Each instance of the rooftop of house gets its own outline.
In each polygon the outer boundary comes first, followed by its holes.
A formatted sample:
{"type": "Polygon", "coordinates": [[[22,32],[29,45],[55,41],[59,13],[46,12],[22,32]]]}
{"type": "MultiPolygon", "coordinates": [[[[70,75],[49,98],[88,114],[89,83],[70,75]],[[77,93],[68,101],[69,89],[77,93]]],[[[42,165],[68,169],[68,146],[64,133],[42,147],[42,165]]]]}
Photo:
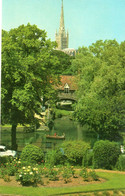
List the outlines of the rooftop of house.
{"type": "Polygon", "coordinates": [[[61,76],[60,77],[60,81],[61,83],[58,87],[59,90],[64,90],[64,89],[67,85],[69,88],[69,90],[77,90],[76,77],[75,76],[63,75],[61,76]]]}

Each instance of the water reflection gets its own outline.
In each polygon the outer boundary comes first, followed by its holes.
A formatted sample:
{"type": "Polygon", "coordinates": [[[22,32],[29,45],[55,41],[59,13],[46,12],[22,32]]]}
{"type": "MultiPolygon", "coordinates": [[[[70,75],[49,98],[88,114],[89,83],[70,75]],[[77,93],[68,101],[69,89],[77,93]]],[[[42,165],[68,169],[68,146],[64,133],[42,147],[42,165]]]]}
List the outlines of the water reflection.
{"type": "Polygon", "coordinates": [[[97,136],[96,133],[93,132],[89,130],[87,126],[82,127],[78,122],[71,120],[67,117],[62,117],[64,118],[56,119],[55,121],[53,131],[52,129],[51,134],[54,134],[54,132],[58,133],[58,135],[62,135],[64,132],[65,136],[65,139],[68,140],[82,140],[86,142],[89,142],[93,147],[94,142],[97,140],[97,136]]]}
{"type": "MultiPolygon", "coordinates": [[[[24,147],[25,145],[29,144],[33,144],[43,148],[44,151],[46,151],[46,149],[53,149],[59,144],[63,142],[63,140],[49,139],[46,138],[46,134],[54,135],[55,132],[60,136],[64,134],[65,134],[65,139],[66,141],[71,140],[82,140],[86,142],[89,142],[92,147],[94,143],[97,139],[97,137],[95,133],[90,131],[87,126],[82,127],[79,123],[69,119],[68,117],[64,117],[57,119],[54,121],[54,125],[53,129],[49,132],[41,130],[41,131],[39,130],[35,132],[29,133],[25,133],[23,130],[23,128],[18,128],[17,133],[17,138],[18,150],[21,151],[24,147]]],[[[2,131],[1,139],[2,141],[1,143],[5,145],[11,146],[11,135],[10,128],[3,128],[2,131]]]]}

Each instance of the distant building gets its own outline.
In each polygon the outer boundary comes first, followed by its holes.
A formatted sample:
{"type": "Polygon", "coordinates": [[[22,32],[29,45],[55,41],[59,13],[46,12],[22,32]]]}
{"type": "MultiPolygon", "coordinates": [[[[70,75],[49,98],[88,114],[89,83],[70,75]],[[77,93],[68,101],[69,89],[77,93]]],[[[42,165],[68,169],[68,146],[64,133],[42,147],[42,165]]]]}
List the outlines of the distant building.
{"type": "Polygon", "coordinates": [[[63,52],[71,56],[75,56],[77,51],[73,48],[66,48],[62,50],[63,52]]]}
{"type": "Polygon", "coordinates": [[[58,90],[62,91],[66,93],[70,93],[69,92],[73,91],[73,92],[77,90],[76,77],[76,76],[65,75],[61,75],[60,78],[60,82],[62,83],[58,86],[58,90]]]}
{"type": "Polygon", "coordinates": [[[69,39],[68,30],[67,33],[65,32],[64,19],[63,3],[63,0],[62,0],[61,15],[60,19],[60,23],[59,32],[56,31],[55,37],[56,39],[57,44],[58,44],[57,48],[58,50],[62,50],[66,48],[68,48],[68,37],[69,39]]]}
{"type": "Polygon", "coordinates": [[[58,96],[60,100],[70,100],[74,101],[76,100],[75,96],[75,92],[77,89],[76,78],[75,76],[63,75],[61,77],[60,75],[60,80],[61,84],[57,87],[58,91],[58,96]]]}
{"type": "Polygon", "coordinates": [[[63,0],[62,1],[61,11],[60,24],[59,31],[57,32],[56,30],[55,39],[56,41],[58,46],[57,47],[56,49],[59,50],[63,51],[65,53],[71,56],[75,56],[76,54],[76,50],[73,48],[68,48],[69,40],[69,34],[67,30],[67,34],[65,30],[64,19],[64,15],[63,4],[63,0]]]}

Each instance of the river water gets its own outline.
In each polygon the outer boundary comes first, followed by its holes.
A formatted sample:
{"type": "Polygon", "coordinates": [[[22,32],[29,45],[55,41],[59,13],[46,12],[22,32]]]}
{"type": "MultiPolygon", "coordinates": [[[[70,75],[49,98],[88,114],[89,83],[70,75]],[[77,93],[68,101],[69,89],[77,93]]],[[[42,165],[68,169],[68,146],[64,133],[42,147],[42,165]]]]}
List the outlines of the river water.
{"type": "MultiPolygon", "coordinates": [[[[17,133],[17,138],[18,150],[21,151],[25,145],[29,144],[33,144],[43,148],[46,152],[47,149],[54,149],[57,145],[61,144],[64,140],[46,139],[46,135],[51,134],[49,135],[54,135],[54,133],[55,133],[60,136],[64,134],[65,134],[65,139],[66,141],[71,140],[81,140],[90,143],[91,147],[97,139],[97,137],[96,133],[93,132],[88,129],[87,126],[82,127],[79,123],[69,119],[68,117],[61,117],[63,118],[59,118],[54,121],[54,126],[52,130],[50,131],[46,131],[40,130],[33,132],[25,133],[23,130],[23,128],[18,128],[17,133]]],[[[11,146],[11,137],[10,128],[4,128],[2,129],[1,140],[1,144],[11,146]]]]}

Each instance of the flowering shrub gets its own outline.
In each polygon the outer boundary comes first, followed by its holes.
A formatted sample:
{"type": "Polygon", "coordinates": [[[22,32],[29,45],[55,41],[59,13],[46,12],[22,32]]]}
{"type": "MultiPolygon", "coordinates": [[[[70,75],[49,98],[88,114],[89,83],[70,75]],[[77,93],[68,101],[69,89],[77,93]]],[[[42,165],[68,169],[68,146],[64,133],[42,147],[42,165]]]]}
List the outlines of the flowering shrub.
{"type": "Polygon", "coordinates": [[[13,162],[11,161],[15,158],[8,156],[2,156],[4,157],[0,157],[0,166],[8,162],[13,162]]]}
{"type": "Polygon", "coordinates": [[[16,159],[8,159],[8,162],[3,164],[4,163],[1,164],[0,175],[4,180],[4,176],[14,176],[15,174],[21,166],[21,161],[16,159]]]}
{"type": "Polygon", "coordinates": [[[25,167],[22,167],[18,172],[16,176],[16,179],[18,182],[19,180],[22,185],[33,185],[31,184],[36,185],[39,183],[43,184],[41,177],[41,173],[39,171],[37,167],[34,167],[29,166],[25,167]]]}
{"type": "Polygon", "coordinates": [[[43,173],[44,177],[48,177],[49,179],[50,180],[55,181],[59,179],[58,175],[58,171],[57,170],[53,168],[49,168],[43,167],[42,171],[42,175],[43,173]]]}
{"type": "Polygon", "coordinates": [[[5,182],[9,182],[10,180],[10,176],[8,175],[8,171],[4,164],[1,164],[0,173],[0,178],[2,178],[5,182]]]}
{"type": "Polygon", "coordinates": [[[0,178],[3,178],[4,180],[4,176],[7,175],[7,170],[6,170],[4,165],[1,165],[0,172],[0,178]]]}
{"type": "Polygon", "coordinates": [[[80,172],[80,176],[83,177],[84,181],[89,181],[89,175],[86,168],[83,168],[80,172]]]}
{"type": "Polygon", "coordinates": [[[42,175],[45,177],[49,177],[49,168],[45,167],[43,167],[42,170],[42,175]]]}
{"type": "Polygon", "coordinates": [[[99,178],[95,171],[93,170],[92,169],[89,173],[90,178],[95,181],[98,181],[99,179],[99,178]]]}
{"type": "Polygon", "coordinates": [[[73,178],[76,178],[77,176],[75,174],[74,166],[70,166],[70,170],[73,178]]]}
{"type": "Polygon", "coordinates": [[[72,177],[71,171],[69,167],[64,167],[63,170],[62,176],[64,180],[65,183],[68,183],[70,179],[71,175],[72,177]]]}
{"type": "Polygon", "coordinates": [[[80,176],[83,177],[84,181],[94,181],[92,180],[97,181],[99,180],[99,177],[98,176],[94,170],[87,171],[86,167],[85,169],[84,167],[80,172],[80,176]]]}
{"type": "Polygon", "coordinates": [[[54,169],[49,169],[49,180],[55,181],[59,179],[60,178],[56,175],[58,175],[58,171],[54,169]]]}
{"type": "Polygon", "coordinates": [[[9,162],[5,164],[5,167],[7,171],[7,174],[10,176],[14,176],[15,174],[21,166],[21,161],[16,159],[15,159],[11,162],[9,162]]]}

